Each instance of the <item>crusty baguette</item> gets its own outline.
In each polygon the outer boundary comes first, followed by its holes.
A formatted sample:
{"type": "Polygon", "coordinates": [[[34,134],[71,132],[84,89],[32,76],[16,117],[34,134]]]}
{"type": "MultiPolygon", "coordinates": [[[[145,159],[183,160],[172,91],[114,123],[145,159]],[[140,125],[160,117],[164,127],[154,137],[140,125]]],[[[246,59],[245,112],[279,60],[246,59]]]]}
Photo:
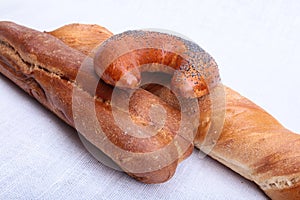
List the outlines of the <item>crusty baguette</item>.
{"type": "MultiPolygon", "coordinates": [[[[210,101],[206,98],[199,99],[199,104],[201,111],[201,121],[197,136],[195,139],[195,146],[223,164],[250,180],[255,182],[269,197],[275,200],[284,200],[288,199],[295,200],[300,199],[300,136],[284,128],[280,123],[264,110],[249,100],[228,87],[225,86],[226,102],[223,129],[216,142],[213,149],[212,149],[204,143],[206,134],[213,135],[212,122],[220,122],[221,121],[211,119],[210,101]]],[[[146,89],[158,96],[172,106],[179,109],[178,102],[172,93],[167,89],[163,87],[155,85],[149,85],[146,89]]],[[[72,44],[67,42],[68,46],[72,44]]],[[[97,43],[93,46],[96,47],[97,43]]]]}
{"type": "MultiPolygon", "coordinates": [[[[58,39],[48,34],[44,33],[9,22],[0,22],[0,72],[11,80],[63,120],[70,125],[74,127],[92,143],[100,149],[121,167],[124,171],[138,180],[147,183],[161,183],[172,177],[179,162],[192,153],[192,138],[181,135],[178,130],[181,113],[170,106],[156,96],[142,89],[137,90],[130,99],[129,114],[120,107],[112,107],[111,102],[113,88],[100,80],[94,72],[92,65],[89,65],[89,59],[82,53],[66,45],[58,39]],[[119,120],[126,122],[126,116],[130,114],[131,119],[136,125],[143,126],[151,124],[151,127],[160,127],[156,135],[144,138],[133,137],[130,131],[126,132],[119,127],[112,113],[113,108],[120,115],[119,120]],[[152,120],[148,112],[152,105],[161,105],[166,112],[166,120],[163,127],[156,121],[152,120]],[[80,71],[83,63],[87,66],[80,71]],[[95,119],[90,117],[96,114],[95,119]],[[104,132],[99,131],[100,126],[104,132]],[[81,79],[76,78],[81,75],[81,79]]],[[[117,100],[121,101],[129,96],[126,92],[116,89],[117,100]]]]}

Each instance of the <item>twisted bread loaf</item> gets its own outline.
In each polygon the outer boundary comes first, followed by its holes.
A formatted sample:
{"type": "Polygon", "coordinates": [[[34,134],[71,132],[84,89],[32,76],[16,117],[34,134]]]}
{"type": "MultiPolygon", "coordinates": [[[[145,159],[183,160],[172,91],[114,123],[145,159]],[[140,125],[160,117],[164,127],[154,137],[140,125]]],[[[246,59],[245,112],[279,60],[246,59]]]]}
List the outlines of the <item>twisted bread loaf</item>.
{"type": "MultiPolygon", "coordinates": [[[[199,104],[201,111],[201,122],[199,127],[197,136],[194,141],[195,146],[208,154],[213,158],[250,180],[255,182],[271,199],[278,200],[284,200],[288,199],[295,200],[300,199],[300,136],[284,128],[280,123],[264,110],[249,100],[228,87],[225,86],[226,101],[224,125],[221,133],[216,140],[212,150],[210,145],[205,140],[206,136],[210,135],[214,135],[214,123],[220,123],[220,120],[211,119],[219,116],[211,115],[210,100],[206,97],[199,99],[199,104]]],[[[167,88],[155,85],[148,85],[145,89],[158,96],[174,108],[180,109],[177,99],[171,91],[167,88]]],[[[215,106],[222,110],[223,106],[215,106]]],[[[65,41],[69,46],[73,44],[65,41]]],[[[57,36],[62,39],[63,35],[57,36]]],[[[91,46],[90,51],[94,48],[91,46]]]]}

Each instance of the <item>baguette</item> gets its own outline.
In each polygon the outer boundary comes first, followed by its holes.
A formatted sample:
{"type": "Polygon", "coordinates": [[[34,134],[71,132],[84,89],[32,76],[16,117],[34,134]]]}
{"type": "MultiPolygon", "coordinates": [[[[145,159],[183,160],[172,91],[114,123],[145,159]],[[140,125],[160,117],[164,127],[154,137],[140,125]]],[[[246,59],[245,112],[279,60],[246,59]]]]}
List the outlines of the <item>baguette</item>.
{"type": "MultiPolygon", "coordinates": [[[[247,179],[256,183],[271,199],[278,200],[284,200],[288,199],[295,200],[300,199],[300,136],[286,129],[273,117],[264,110],[249,100],[230,88],[225,86],[225,94],[226,100],[225,111],[225,117],[222,131],[220,135],[217,135],[217,139],[212,147],[205,139],[210,135],[214,135],[214,123],[220,123],[220,120],[212,119],[219,116],[213,115],[210,117],[212,112],[210,104],[210,100],[206,97],[198,99],[201,112],[200,123],[197,136],[194,141],[195,147],[201,150],[218,161],[241,175],[247,179]]],[[[145,89],[158,96],[174,108],[179,109],[179,104],[173,93],[167,88],[156,85],[148,85],[145,89]]],[[[223,105],[217,106],[220,110],[224,108],[223,105]]],[[[68,46],[72,44],[67,42],[68,46]]]]}
{"type": "MultiPolygon", "coordinates": [[[[193,147],[192,143],[194,135],[183,135],[179,129],[180,119],[183,115],[156,96],[142,89],[135,90],[130,99],[129,111],[111,104],[112,97],[116,92],[116,99],[122,103],[122,99],[128,99],[129,94],[124,91],[110,86],[101,81],[95,73],[90,60],[83,53],[68,46],[60,40],[49,34],[40,32],[11,22],[0,22],[0,73],[7,77],[68,124],[76,129],[94,145],[100,149],[128,174],[140,181],[147,183],[158,183],[166,181],[172,177],[179,162],[191,154],[193,147]],[[136,127],[149,127],[155,130],[157,134],[144,137],[134,137],[134,133],[137,129],[125,131],[118,126],[119,122],[128,124],[128,114],[136,127]],[[166,112],[166,118],[164,126],[152,119],[148,112],[154,105],[160,105],[166,112]],[[117,122],[112,114],[115,110],[119,117],[117,122]]],[[[182,124],[189,129],[198,127],[191,123],[182,124]]]]}

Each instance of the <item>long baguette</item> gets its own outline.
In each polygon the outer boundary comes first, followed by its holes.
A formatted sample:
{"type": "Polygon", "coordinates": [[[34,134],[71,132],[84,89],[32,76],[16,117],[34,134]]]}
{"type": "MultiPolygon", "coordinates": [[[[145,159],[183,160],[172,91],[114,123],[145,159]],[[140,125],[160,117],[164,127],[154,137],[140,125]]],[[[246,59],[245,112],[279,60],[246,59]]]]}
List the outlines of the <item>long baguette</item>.
{"type": "MultiPolygon", "coordinates": [[[[198,100],[201,107],[201,125],[199,128],[197,136],[194,141],[196,147],[203,151],[213,158],[250,180],[255,182],[269,197],[275,200],[283,200],[288,199],[295,200],[300,199],[300,136],[284,128],[280,123],[264,110],[249,100],[233,90],[225,86],[226,101],[224,122],[223,129],[213,149],[204,142],[207,135],[213,135],[212,122],[219,122],[221,121],[211,119],[211,108],[206,105],[210,103],[204,98],[198,100]]],[[[166,88],[152,85],[147,88],[149,91],[158,96],[172,106],[179,109],[179,105],[174,95],[166,88]]],[[[90,46],[91,52],[101,40],[90,46]]],[[[63,40],[63,34],[56,34],[57,37],[63,40]]],[[[64,41],[67,45],[72,45],[72,42],[64,41]]],[[[54,31],[49,33],[52,34],[57,33],[54,31]]],[[[82,41],[85,38],[81,37],[82,41]]]]}
{"type": "MultiPolygon", "coordinates": [[[[130,99],[129,113],[120,107],[113,107],[111,103],[113,88],[100,80],[95,73],[86,55],[66,45],[58,39],[48,34],[44,33],[9,22],[0,22],[0,72],[11,80],[63,120],[75,128],[92,143],[100,149],[122,168],[129,175],[145,183],[158,183],[166,181],[173,176],[179,162],[191,154],[193,147],[191,138],[181,135],[179,130],[180,112],[174,109],[156,96],[142,89],[137,90],[130,99]],[[125,131],[120,128],[114,118],[112,109],[116,111],[120,116],[119,120],[126,124],[128,114],[137,126],[150,126],[158,129],[157,134],[146,138],[133,137],[133,130],[125,131]],[[166,121],[162,128],[157,121],[153,121],[148,112],[152,105],[160,105],[166,112],[166,121]],[[92,114],[96,114],[96,118],[91,118],[92,114]],[[83,64],[87,66],[80,71],[83,64]],[[82,77],[78,80],[78,76],[82,77]]],[[[128,98],[128,93],[115,89],[118,101],[128,98]]]]}

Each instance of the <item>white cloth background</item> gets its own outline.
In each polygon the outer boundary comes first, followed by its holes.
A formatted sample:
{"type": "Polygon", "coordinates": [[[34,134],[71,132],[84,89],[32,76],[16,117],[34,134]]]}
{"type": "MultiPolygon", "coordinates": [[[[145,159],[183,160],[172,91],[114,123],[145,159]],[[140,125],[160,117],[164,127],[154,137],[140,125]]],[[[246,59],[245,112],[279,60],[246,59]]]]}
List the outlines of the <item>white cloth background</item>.
{"type": "MultiPolygon", "coordinates": [[[[0,0],[0,20],[10,20],[40,30],[50,30],[72,22],[95,23],[106,27],[116,34],[129,29],[150,28],[157,28],[173,30],[191,38],[212,55],[219,65],[223,82],[240,92],[267,110],[291,130],[300,133],[299,123],[300,119],[299,69],[300,57],[300,30],[299,1],[232,1],[211,0],[189,1],[156,0],[148,1],[113,1],[85,0],[50,1],[16,0],[5,1],[0,0]]],[[[85,150],[78,137],[77,133],[44,108],[4,77],[0,75],[0,199],[211,199],[237,199],[263,199],[267,198],[255,185],[210,158],[200,159],[197,150],[179,166],[175,175],[169,182],[157,185],[148,185],[137,182],[125,174],[108,168],[98,162],[85,150]]]]}

